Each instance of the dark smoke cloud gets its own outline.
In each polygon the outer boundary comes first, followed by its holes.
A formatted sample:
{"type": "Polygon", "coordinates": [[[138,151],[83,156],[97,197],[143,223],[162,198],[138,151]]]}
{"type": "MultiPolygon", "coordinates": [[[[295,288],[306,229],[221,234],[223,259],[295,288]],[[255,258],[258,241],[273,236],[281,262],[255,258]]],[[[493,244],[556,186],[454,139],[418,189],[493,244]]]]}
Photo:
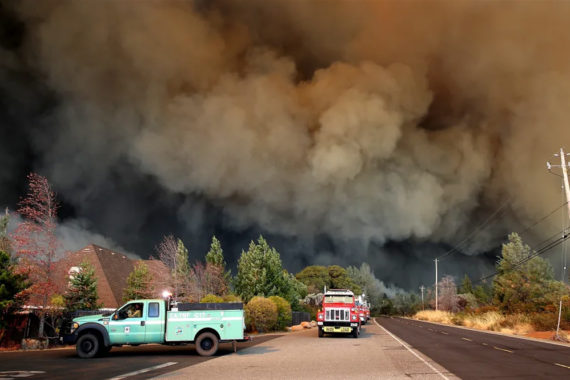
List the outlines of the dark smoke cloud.
{"type": "MultiPolygon", "coordinates": [[[[491,252],[509,230],[518,229],[561,203],[557,182],[544,171],[544,162],[568,136],[567,105],[570,99],[569,3],[557,2],[424,2],[276,1],[86,1],[4,2],[2,58],[2,146],[0,156],[6,169],[0,175],[0,203],[13,204],[25,170],[32,168],[48,176],[69,208],[68,217],[89,221],[89,228],[146,257],[162,235],[171,232],[186,238],[196,258],[205,252],[212,232],[222,236],[232,262],[249,240],[262,231],[277,246],[291,271],[312,263],[356,264],[365,260],[371,263],[377,274],[408,288],[424,281],[425,263],[460,242],[502,205],[508,203],[473,240],[461,245],[462,256],[491,252]]],[[[467,262],[472,273],[484,271],[490,261],[461,256],[450,261],[450,272],[461,275],[467,262]]],[[[541,231],[559,228],[554,223],[541,231]]]]}

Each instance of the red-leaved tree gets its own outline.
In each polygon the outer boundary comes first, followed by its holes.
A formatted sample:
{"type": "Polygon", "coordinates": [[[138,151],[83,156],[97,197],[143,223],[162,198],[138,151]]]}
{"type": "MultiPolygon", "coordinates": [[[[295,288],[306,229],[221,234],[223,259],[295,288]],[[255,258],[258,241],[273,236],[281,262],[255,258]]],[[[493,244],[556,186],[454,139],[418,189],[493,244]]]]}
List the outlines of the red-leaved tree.
{"type": "Polygon", "coordinates": [[[16,269],[19,273],[27,276],[32,286],[24,291],[29,294],[31,303],[41,306],[40,313],[39,338],[45,337],[44,329],[49,302],[56,291],[56,285],[54,281],[54,264],[57,252],[60,247],[56,234],[58,204],[55,198],[55,194],[46,178],[35,173],[30,173],[28,177],[28,192],[19,204],[18,212],[22,218],[22,222],[18,225],[12,235],[12,240],[18,261],[16,269]]]}

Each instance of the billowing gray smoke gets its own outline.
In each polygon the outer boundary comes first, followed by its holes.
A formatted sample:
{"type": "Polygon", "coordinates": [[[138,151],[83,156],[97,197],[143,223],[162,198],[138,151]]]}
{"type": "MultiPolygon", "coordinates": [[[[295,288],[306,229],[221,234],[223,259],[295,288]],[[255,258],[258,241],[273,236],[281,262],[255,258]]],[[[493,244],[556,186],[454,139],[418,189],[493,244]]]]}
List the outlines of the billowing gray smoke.
{"type": "Polygon", "coordinates": [[[421,2],[277,1],[24,1],[13,9],[26,28],[21,48],[2,50],[2,56],[25,66],[56,100],[32,135],[31,144],[43,171],[65,199],[82,214],[105,213],[109,227],[98,228],[123,243],[143,238],[150,221],[175,208],[193,239],[209,240],[202,232],[224,219],[224,228],[234,231],[263,231],[289,242],[280,248],[287,263],[371,261],[380,278],[383,272],[401,273],[399,251],[385,247],[386,242],[417,242],[417,249],[408,249],[406,259],[431,258],[442,244],[456,244],[505,202],[511,202],[493,223],[462,251],[471,254],[492,249],[505,233],[528,223],[561,203],[558,182],[544,171],[544,163],[570,136],[568,106],[570,102],[570,3],[500,2],[421,2]],[[150,182],[148,192],[137,189],[136,196],[123,193],[134,173],[150,182]],[[105,204],[85,206],[107,193],[105,204]]]}

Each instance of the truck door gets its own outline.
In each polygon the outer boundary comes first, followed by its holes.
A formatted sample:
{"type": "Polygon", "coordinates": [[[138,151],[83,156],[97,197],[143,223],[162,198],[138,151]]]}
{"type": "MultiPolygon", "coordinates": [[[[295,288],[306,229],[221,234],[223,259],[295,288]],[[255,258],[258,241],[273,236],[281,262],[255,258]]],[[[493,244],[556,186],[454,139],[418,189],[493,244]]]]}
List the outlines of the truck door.
{"type": "Polygon", "coordinates": [[[164,310],[161,310],[161,303],[157,302],[148,302],[148,311],[146,323],[146,330],[145,341],[148,343],[164,343],[164,337],[165,319],[164,310]]]}
{"type": "Polygon", "coordinates": [[[109,335],[112,344],[134,344],[145,343],[146,321],[146,315],[148,312],[145,308],[145,303],[141,301],[134,301],[126,304],[114,314],[109,324],[109,335]]]}

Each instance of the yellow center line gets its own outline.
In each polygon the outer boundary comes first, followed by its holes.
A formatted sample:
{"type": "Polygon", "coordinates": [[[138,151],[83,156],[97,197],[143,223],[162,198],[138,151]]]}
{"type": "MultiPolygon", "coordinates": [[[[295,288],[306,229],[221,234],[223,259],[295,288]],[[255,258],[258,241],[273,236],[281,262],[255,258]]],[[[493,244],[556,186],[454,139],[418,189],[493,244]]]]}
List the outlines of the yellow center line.
{"type": "Polygon", "coordinates": [[[568,366],[558,363],[554,363],[555,365],[566,368],[570,369],[570,366],[568,366]]]}
{"type": "Polygon", "coordinates": [[[499,350],[511,353],[513,353],[513,351],[501,348],[494,346],[493,347],[493,348],[499,350]]]}
{"type": "Polygon", "coordinates": [[[472,340],[468,338],[463,337],[460,339],[467,341],[472,341],[472,340]]]}

